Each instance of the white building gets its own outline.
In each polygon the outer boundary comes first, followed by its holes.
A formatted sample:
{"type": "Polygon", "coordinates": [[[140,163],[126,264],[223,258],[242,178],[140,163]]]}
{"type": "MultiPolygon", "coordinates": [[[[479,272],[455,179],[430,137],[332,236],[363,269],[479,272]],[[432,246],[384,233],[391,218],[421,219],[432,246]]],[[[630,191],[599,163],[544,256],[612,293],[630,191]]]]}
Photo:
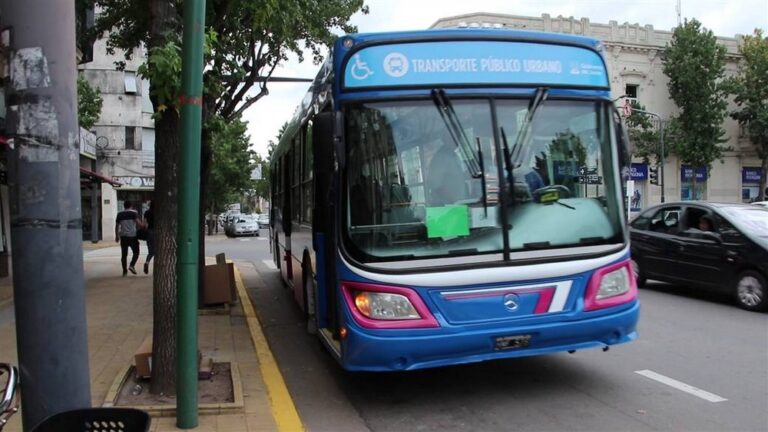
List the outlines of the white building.
{"type": "MultiPolygon", "coordinates": [[[[607,24],[592,23],[586,18],[577,19],[559,16],[555,18],[545,13],[540,18],[488,13],[483,12],[440,18],[431,28],[468,27],[494,27],[564,33],[582,35],[599,39],[604,42],[611,83],[611,92],[614,98],[627,95],[644,105],[647,111],[659,114],[665,121],[677,112],[677,107],[669,97],[661,57],[666,46],[672,39],[672,31],[655,30],[652,25],[622,24],[612,21],[607,24]]],[[[748,201],[758,195],[761,162],[752,145],[735,120],[725,117],[723,126],[728,140],[723,146],[734,149],[725,153],[723,162],[714,161],[708,176],[703,166],[697,169],[697,188],[702,194],[698,199],[733,202],[748,201]]],[[[678,158],[672,153],[664,165],[664,193],[666,202],[690,198],[691,167],[682,167],[678,158]]],[[[649,184],[648,167],[635,160],[635,189],[640,190],[641,198],[636,210],[661,202],[661,187],[649,184]]],[[[726,48],[726,73],[735,73],[741,57],[738,50],[742,37],[737,35],[733,37],[718,37],[718,43],[726,48]]],[[[730,105],[729,110],[736,109],[735,105],[730,105]]]]}
{"type": "Polygon", "coordinates": [[[123,52],[117,49],[113,56],[107,54],[105,38],[94,42],[93,61],[81,66],[82,73],[91,86],[101,91],[103,102],[101,116],[92,129],[96,137],[95,142],[97,160],[95,171],[122,184],[118,188],[106,183],[101,184],[101,240],[111,240],[114,235],[114,223],[117,213],[123,209],[124,201],[129,200],[134,204],[134,208],[146,207],[153,196],[154,186],[154,145],[155,137],[152,117],[153,109],[149,96],[149,83],[137,76],[137,69],[146,59],[146,50],[142,47],[135,49],[131,60],[125,60],[123,52]],[[124,70],[118,70],[115,61],[125,61],[124,70]]]}

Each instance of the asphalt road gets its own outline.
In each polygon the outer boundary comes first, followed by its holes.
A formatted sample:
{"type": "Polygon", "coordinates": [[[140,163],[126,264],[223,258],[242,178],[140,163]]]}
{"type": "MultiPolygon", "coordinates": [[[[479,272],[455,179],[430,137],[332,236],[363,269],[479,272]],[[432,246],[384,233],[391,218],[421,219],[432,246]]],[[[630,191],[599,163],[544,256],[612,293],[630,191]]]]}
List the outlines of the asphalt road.
{"type": "Polygon", "coordinates": [[[390,373],[351,373],[342,371],[313,335],[306,334],[303,318],[271,263],[266,236],[261,238],[207,241],[207,255],[224,252],[239,264],[266,335],[302,419],[308,430],[318,431],[648,431],[768,431],[768,314],[746,312],[732,305],[728,298],[702,294],[693,289],[655,283],[640,292],[642,307],[638,341],[613,347],[607,352],[595,350],[498,361],[412,372],[390,373]]]}

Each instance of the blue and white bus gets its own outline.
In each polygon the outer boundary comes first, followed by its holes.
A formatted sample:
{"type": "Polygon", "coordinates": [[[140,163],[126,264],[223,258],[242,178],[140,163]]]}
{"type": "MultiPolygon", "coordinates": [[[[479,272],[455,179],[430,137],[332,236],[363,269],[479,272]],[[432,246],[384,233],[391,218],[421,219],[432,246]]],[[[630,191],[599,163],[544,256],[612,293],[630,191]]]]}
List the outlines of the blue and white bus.
{"type": "Polygon", "coordinates": [[[635,340],[639,309],[636,285],[630,262],[622,173],[629,163],[624,130],[609,95],[609,79],[599,40],[569,35],[493,29],[455,29],[408,32],[340,36],[271,156],[272,212],[270,238],[275,262],[313,330],[345,369],[374,371],[405,370],[603,347],[635,340]]]}

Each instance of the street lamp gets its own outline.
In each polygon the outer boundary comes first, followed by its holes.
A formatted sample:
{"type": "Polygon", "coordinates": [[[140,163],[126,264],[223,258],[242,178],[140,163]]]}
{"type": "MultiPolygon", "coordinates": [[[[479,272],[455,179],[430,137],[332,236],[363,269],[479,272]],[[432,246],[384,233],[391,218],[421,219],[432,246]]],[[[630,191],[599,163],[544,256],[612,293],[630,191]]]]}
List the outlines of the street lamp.
{"type": "MultiPolygon", "coordinates": [[[[642,114],[658,118],[660,131],[659,135],[660,143],[660,168],[659,175],[660,173],[659,184],[661,187],[661,203],[665,203],[665,192],[664,159],[665,150],[664,147],[664,124],[662,119],[659,114],[639,109],[632,108],[632,111],[642,114]]],[[[618,99],[627,96],[623,95],[616,99],[618,99]]]]}

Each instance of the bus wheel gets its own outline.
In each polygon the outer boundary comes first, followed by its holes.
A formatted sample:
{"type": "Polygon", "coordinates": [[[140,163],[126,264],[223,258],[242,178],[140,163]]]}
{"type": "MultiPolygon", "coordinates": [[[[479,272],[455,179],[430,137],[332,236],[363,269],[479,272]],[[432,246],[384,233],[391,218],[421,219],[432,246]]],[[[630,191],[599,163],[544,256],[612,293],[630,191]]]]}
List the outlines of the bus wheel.
{"type": "Polygon", "coordinates": [[[754,311],[758,311],[765,310],[768,306],[768,287],[765,279],[760,273],[750,270],[740,273],[736,281],[735,294],[738,305],[744,309],[754,311]]]}
{"type": "Polygon", "coordinates": [[[631,259],[631,264],[634,275],[636,279],[637,286],[640,288],[641,287],[645,287],[647,280],[646,278],[641,272],[639,264],[635,259],[631,259]]]}

